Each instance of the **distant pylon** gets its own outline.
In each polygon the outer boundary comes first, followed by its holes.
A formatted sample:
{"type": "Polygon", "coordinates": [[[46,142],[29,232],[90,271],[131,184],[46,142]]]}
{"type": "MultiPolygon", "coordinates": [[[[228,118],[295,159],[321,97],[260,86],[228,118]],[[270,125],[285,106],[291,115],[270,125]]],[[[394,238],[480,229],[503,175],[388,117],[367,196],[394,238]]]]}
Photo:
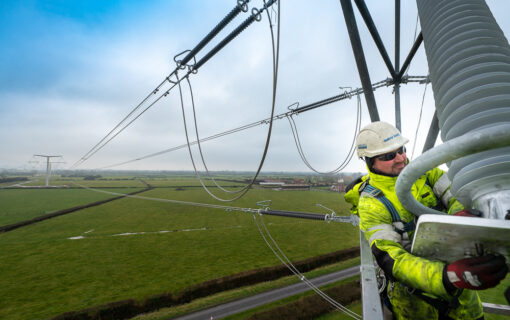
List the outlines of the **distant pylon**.
{"type": "Polygon", "coordinates": [[[50,186],[49,185],[49,181],[51,173],[51,165],[50,158],[56,158],[61,157],[59,158],[63,157],[59,155],[58,156],[44,155],[35,154],[34,156],[37,157],[45,157],[47,160],[46,177],[46,187],[50,186]]]}

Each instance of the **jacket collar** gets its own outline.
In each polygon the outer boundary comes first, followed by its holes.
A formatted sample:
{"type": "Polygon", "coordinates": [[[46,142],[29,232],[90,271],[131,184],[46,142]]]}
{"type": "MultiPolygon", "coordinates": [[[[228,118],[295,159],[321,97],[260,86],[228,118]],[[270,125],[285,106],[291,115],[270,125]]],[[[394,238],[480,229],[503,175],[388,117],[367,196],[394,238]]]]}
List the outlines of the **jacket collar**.
{"type": "Polygon", "coordinates": [[[395,186],[398,176],[396,177],[387,176],[385,175],[376,173],[371,171],[367,165],[367,169],[369,173],[370,178],[370,182],[369,183],[374,187],[381,189],[390,190],[394,190],[395,186]]]}

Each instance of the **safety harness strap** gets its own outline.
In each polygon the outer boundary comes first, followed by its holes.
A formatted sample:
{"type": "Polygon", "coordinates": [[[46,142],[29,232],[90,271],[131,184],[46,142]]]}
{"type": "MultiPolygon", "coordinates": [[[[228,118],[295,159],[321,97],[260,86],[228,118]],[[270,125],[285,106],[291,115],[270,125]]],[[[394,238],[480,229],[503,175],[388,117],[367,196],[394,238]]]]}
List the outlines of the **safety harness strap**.
{"type": "Polygon", "coordinates": [[[415,229],[415,225],[414,221],[408,222],[403,222],[398,212],[394,206],[388,198],[384,196],[383,192],[380,190],[367,183],[362,191],[367,193],[371,196],[377,199],[384,204],[387,209],[390,213],[392,217],[393,222],[402,222],[404,226],[404,232],[411,231],[415,229]]]}
{"type": "MultiPolygon", "coordinates": [[[[399,222],[403,223],[405,232],[415,230],[415,225],[414,221],[408,222],[403,222],[399,214],[389,199],[385,197],[382,191],[370,185],[367,180],[360,188],[360,192],[365,192],[369,195],[377,199],[384,204],[387,209],[391,214],[393,222],[399,222]]],[[[424,294],[424,292],[418,289],[409,288],[411,293],[423,300],[438,310],[439,320],[448,320],[452,319],[447,315],[450,311],[456,308],[459,304],[458,298],[461,292],[461,290],[450,302],[443,300],[433,298],[424,294]]],[[[435,194],[436,198],[437,207],[442,206],[442,203],[435,194]]],[[[430,186],[430,183],[427,177],[426,184],[430,186]]]]}

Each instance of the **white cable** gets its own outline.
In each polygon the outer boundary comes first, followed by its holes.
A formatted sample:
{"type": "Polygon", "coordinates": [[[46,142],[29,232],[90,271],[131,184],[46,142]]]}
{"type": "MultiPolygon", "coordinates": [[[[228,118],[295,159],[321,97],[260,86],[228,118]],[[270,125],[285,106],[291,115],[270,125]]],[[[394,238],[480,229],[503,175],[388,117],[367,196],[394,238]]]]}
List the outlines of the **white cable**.
{"type": "MultiPolygon", "coordinates": [[[[249,190],[255,182],[262,168],[266,158],[269,147],[273,124],[276,101],[276,97],[278,73],[280,38],[280,1],[278,1],[278,22],[276,42],[276,49],[275,44],[274,34],[269,15],[266,10],[268,17],[270,29],[272,44],[273,68],[272,107],[268,131],[264,149],[258,168],[250,183],[239,191],[240,194],[230,199],[224,199],[217,196],[210,191],[205,185],[196,167],[191,149],[187,128],[184,106],[184,102],[182,94],[182,89],[180,83],[181,79],[179,79],[177,72],[176,75],[181,101],[182,114],[187,144],[190,157],[195,173],[205,191],[212,197],[217,200],[223,202],[229,202],[234,201],[244,196],[249,190]]],[[[185,76],[188,77],[189,73],[185,76]]],[[[199,143],[198,139],[196,143],[199,143]]]]}
{"type": "MultiPolygon", "coordinates": [[[[413,45],[416,41],[417,36],[417,29],[419,20],[419,16],[418,13],[417,13],[415,26],[413,40],[413,45]]],[[[405,75],[407,76],[410,69],[411,64],[413,60],[411,60],[406,70],[405,71],[405,75]]]]}
{"type": "Polygon", "coordinates": [[[340,165],[335,169],[326,172],[322,172],[317,170],[309,163],[303,150],[301,144],[298,132],[297,127],[293,119],[291,114],[287,116],[298,152],[302,160],[309,169],[319,174],[327,175],[328,174],[334,174],[339,172],[345,168],[350,162],[354,154],[355,148],[355,140],[361,126],[361,100],[359,95],[357,95],[357,112],[356,123],[352,142],[348,153],[346,157],[340,165]]]}
{"type": "Polygon", "coordinates": [[[85,186],[77,183],[73,181],[70,181],[74,184],[82,188],[93,191],[107,194],[120,196],[137,199],[153,201],[163,202],[193,206],[210,208],[227,210],[228,211],[256,212],[259,210],[257,209],[247,208],[241,207],[227,206],[210,204],[194,202],[177,200],[149,197],[134,195],[130,195],[97,189],[85,186]]]}
{"type": "Polygon", "coordinates": [[[316,286],[301,273],[292,263],[280,248],[275,241],[268,230],[263,221],[263,218],[260,216],[262,223],[268,236],[272,241],[280,253],[281,254],[277,253],[267,239],[259,225],[257,217],[253,212],[253,216],[259,232],[264,240],[266,244],[279,260],[295,275],[315,292],[333,306],[339,310],[343,312],[349,316],[355,319],[361,319],[361,316],[352,311],[339,303],[325,293],[316,286]],[[283,260],[282,256],[285,258],[283,260]]]}
{"type": "MultiPolygon", "coordinates": [[[[157,198],[134,195],[130,195],[88,187],[72,181],[72,183],[80,187],[91,191],[137,199],[170,203],[218,209],[223,209],[229,211],[233,210],[252,213],[259,232],[267,245],[279,260],[295,275],[306,284],[320,296],[339,310],[345,313],[355,319],[361,319],[361,317],[355,313],[334,300],[322,291],[303,275],[299,271],[286,256],[277,244],[276,242],[265,225],[263,224],[268,235],[277,248],[285,258],[285,260],[276,252],[268,241],[261,229],[255,215],[259,210],[248,208],[228,206],[218,205],[176,200],[157,198]]],[[[262,216],[261,219],[263,223],[262,216]]]]}
{"type": "MultiPolygon", "coordinates": [[[[230,190],[226,189],[219,185],[209,171],[202,151],[198,128],[195,106],[194,97],[192,87],[189,78],[186,78],[189,88],[192,108],[193,114],[194,123],[196,138],[196,143],[198,147],[199,152],[202,164],[205,169],[207,177],[212,181],[217,188],[226,193],[237,194],[244,191],[244,188],[237,190],[230,190]]],[[[186,141],[189,143],[189,140],[186,141]]]]}
{"type": "Polygon", "coordinates": [[[415,150],[417,137],[419,128],[421,123],[422,118],[422,114],[424,105],[424,101],[426,93],[428,82],[426,82],[423,95],[422,97],[422,101],[417,127],[416,125],[416,130],[414,139],[412,152],[411,157],[411,161],[414,157],[414,154],[415,150]]]}

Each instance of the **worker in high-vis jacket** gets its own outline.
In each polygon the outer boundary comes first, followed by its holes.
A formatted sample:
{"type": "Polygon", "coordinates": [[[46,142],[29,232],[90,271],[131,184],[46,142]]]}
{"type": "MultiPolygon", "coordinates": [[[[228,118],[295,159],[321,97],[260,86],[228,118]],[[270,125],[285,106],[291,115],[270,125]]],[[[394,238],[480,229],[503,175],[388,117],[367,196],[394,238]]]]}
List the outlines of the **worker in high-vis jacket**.
{"type": "MultiPolygon", "coordinates": [[[[391,311],[394,319],[484,319],[481,301],[476,291],[496,286],[508,272],[504,257],[494,255],[466,258],[448,264],[419,257],[410,253],[410,242],[413,238],[415,226],[415,215],[405,209],[398,199],[395,190],[396,179],[408,162],[404,145],[408,142],[393,125],[383,122],[373,122],[362,129],[357,136],[357,155],[366,162],[369,174],[347,187],[346,200],[354,205],[352,210],[360,216],[360,228],[364,232],[378,265],[382,269],[387,280],[387,285],[382,297],[384,305],[391,311]]],[[[452,195],[449,189],[450,183],[446,173],[438,168],[434,168],[419,178],[412,187],[411,192],[418,201],[426,206],[452,214],[467,216],[479,216],[480,212],[474,209],[465,209],[452,195]]]]}

